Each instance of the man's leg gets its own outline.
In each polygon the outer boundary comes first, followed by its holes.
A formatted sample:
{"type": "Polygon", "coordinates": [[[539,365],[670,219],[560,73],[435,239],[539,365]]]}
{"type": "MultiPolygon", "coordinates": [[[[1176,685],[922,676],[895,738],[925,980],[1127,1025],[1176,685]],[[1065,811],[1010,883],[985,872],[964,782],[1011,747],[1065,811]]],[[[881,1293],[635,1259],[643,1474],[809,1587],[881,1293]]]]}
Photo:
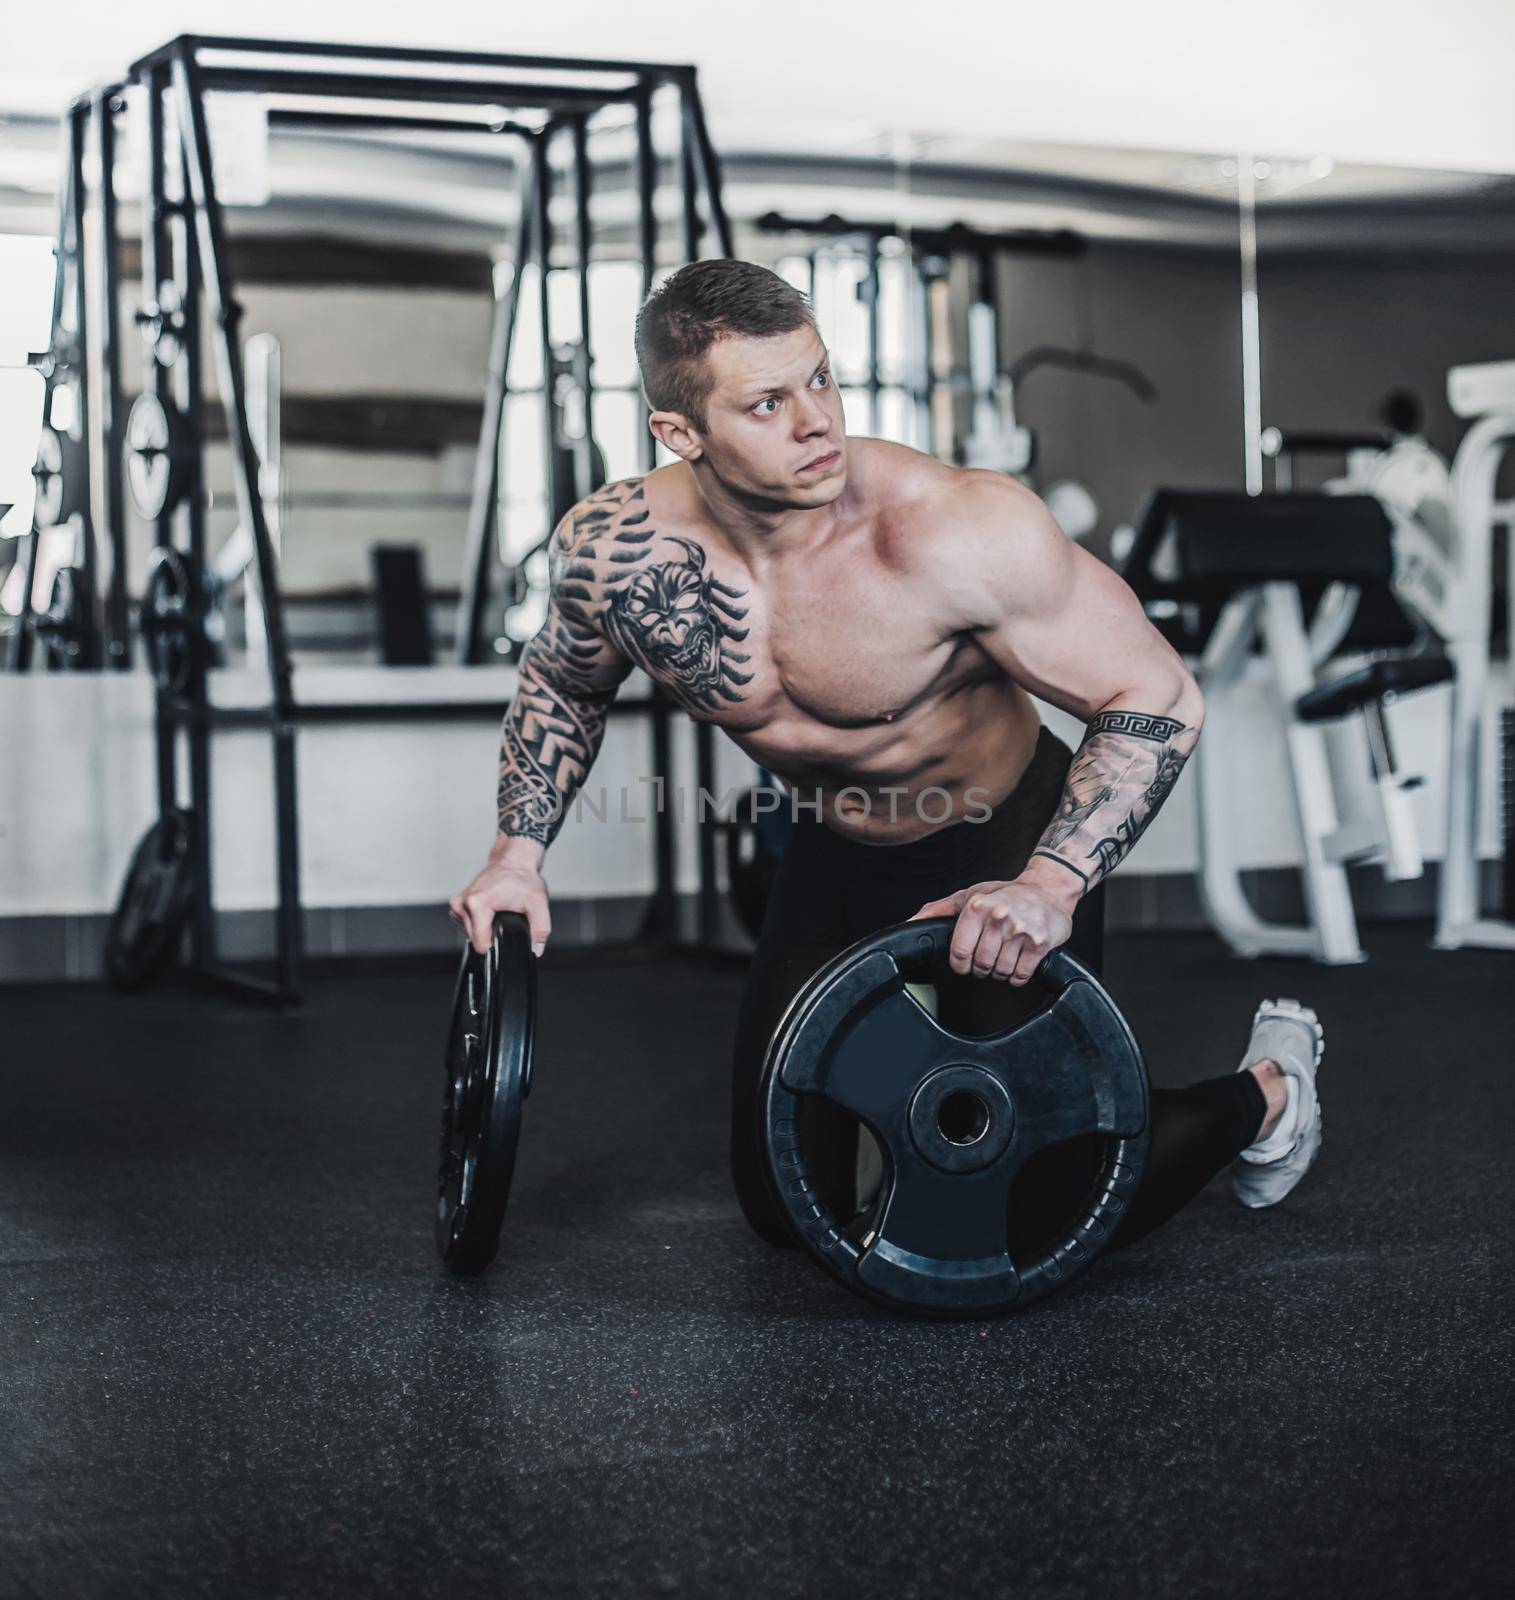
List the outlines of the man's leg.
{"type": "MultiPolygon", "coordinates": [[[[1319,1115],[1313,1093],[1313,1071],[1318,1058],[1319,1029],[1290,1037],[1289,1030],[1263,1028],[1261,1010],[1242,1069],[1177,1089],[1154,1089],[1151,1093],[1149,1150],[1141,1184],[1110,1238],[1111,1250],[1133,1245],[1171,1217],[1229,1166],[1240,1172],[1237,1193],[1248,1205],[1273,1204],[1291,1189],[1311,1163],[1319,1143],[1319,1115]],[[1258,1040],[1280,1048],[1285,1063],[1257,1054],[1258,1040]],[[1308,1057],[1308,1104],[1299,1084],[1308,1057]],[[1268,1197],[1250,1200],[1244,1183],[1268,1197]]],[[[1099,1141],[1091,1137],[1048,1148],[1029,1162],[1012,1190],[1011,1254],[1035,1251],[1082,1206],[1098,1168],[1099,1141]]]]}
{"type": "MultiPolygon", "coordinates": [[[[759,1119],[758,1097],[768,1045],[791,1000],[814,974],[850,942],[837,914],[846,889],[837,870],[832,840],[815,837],[819,827],[807,819],[797,822],[774,882],[740,1005],[733,1056],[731,1154],[734,1185],[745,1217],[758,1234],[773,1244],[792,1244],[788,1226],[770,1192],[759,1119]]],[[[820,1129],[821,1161],[840,1168],[852,1162],[855,1140],[848,1129],[820,1129]]],[[[816,1145],[815,1130],[807,1130],[807,1149],[816,1145]]]]}
{"type": "Polygon", "coordinates": [[[1324,1047],[1323,1032],[1314,1012],[1293,1000],[1264,1001],[1257,1011],[1241,1066],[1236,1072],[1173,1091],[1153,1091],[1152,1138],[1147,1167],[1131,1207],[1112,1235],[1112,1249],[1134,1243],[1178,1210],[1227,1165],[1232,1166],[1234,1192],[1243,1203],[1254,1208],[1275,1204],[1291,1191],[1311,1165],[1319,1148],[1321,1120],[1315,1080],[1324,1047]]]}
{"type": "MultiPolygon", "coordinates": [[[[1131,1245],[1171,1217],[1236,1160],[1272,1136],[1289,1105],[1286,1076],[1276,1061],[1249,1049],[1247,1068],[1177,1089],[1152,1089],[1150,1104],[1150,1142],[1144,1173],[1136,1194],[1112,1234],[1110,1249],[1131,1245]]],[[[1011,1191],[1011,1255],[1026,1255],[1041,1249],[1083,1207],[1100,1170],[1103,1140],[1091,1135],[1046,1148],[1028,1162],[1011,1191]]],[[[963,1031],[981,1034],[1014,1025],[1025,1018],[1028,1003],[1040,1004],[1033,985],[1019,991],[992,979],[960,978],[943,995],[942,1021],[963,1031]]]]}
{"type": "MultiPolygon", "coordinates": [[[[796,836],[780,870],[748,984],[737,1041],[733,1111],[733,1166],[744,1211],[758,1232],[778,1243],[790,1240],[768,1188],[756,1115],[757,1090],[768,1041],[794,994],[822,964],[860,935],[908,916],[915,906],[976,881],[1018,874],[1054,803],[1067,752],[1044,734],[1036,760],[1016,792],[987,825],[960,825],[943,836],[886,851],[851,845],[818,828],[796,836]]],[[[1251,1162],[1292,1105],[1272,1052],[1286,1056],[1297,1090],[1313,1108],[1313,1066],[1304,1074],[1298,1027],[1260,1034],[1261,1011],[1243,1070],[1177,1090],[1152,1091],[1151,1142],[1142,1184],[1112,1238],[1112,1248],[1131,1244],[1172,1215],[1233,1161],[1251,1162]]],[[[1048,1148],[1029,1161],[1011,1194],[1011,1254],[1035,1250],[1082,1208],[1099,1169],[1103,1141],[1092,1136],[1048,1148]]],[[[1033,988],[945,973],[937,984],[937,1011],[943,1023],[971,1036],[992,1033],[1025,1021],[1042,1003],[1033,988]]],[[[816,1106],[805,1135],[820,1186],[840,1206],[856,1166],[851,1122],[816,1106]]],[[[1266,1205],[1297,1181],[1318,1146],[1318,1111],[1312,1136],[1308,1125],[1283,1159],[1243,1176],[1265,1199],[1243,1201],[1266,1205]]],[[[1098,890],[1079,904],[1067,948],[1098,974],[1102,951],[1103,895],[1098,890]]]]}
{"type": "Polygon", "coordinates": [[[1260,1136],[1271,1118],[1274,1123],[1283,1108],[1281,1077],[1275,1063],[1268,1062],[1243,1072],[1234,1072],[1177,1089],[1151,1091],[1151,1135],[1145,1171],[1129,1207],[1112,1233],[1109,1248],[1119,1249],[1137,1242],[1188,1203],[1260,1136]]]}

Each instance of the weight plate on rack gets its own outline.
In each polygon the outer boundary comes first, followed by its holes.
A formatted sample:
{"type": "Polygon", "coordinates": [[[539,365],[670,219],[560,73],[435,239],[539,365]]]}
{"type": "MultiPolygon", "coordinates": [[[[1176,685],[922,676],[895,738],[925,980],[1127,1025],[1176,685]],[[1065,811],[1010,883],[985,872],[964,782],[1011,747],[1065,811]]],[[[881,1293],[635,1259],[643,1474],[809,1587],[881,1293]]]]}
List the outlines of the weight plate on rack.
{"type": "Polygon", "coordinates": [[[151,392],[138,395],[127,418],[126,434],[128,487],[135,507],[144,519],[151,521],[171,512],[180,503],[188,486],[188,452],[187,425],[181,412],[151,392]]]}
{"type": "Polygon", "coordinates": [[[145,337],[158,364],[166,368],[172,367],[182,354],[184,321],[181,292],[174,279],[165,279],[158,287],[155,307],[140,317],[145,337]]]}
{"type": "Polygon", "coordinates": [[[31,620],[32,631],[41,643],[49,670],[56,671],[82,667],[89,665],[89,643],[91,631],[84,576],[79,569],[66,566],[58,569],[54,576],[47,609],[34,615],[31,620]]]}
{"type": "Polygon", "coordinates": [[[139,612],[139,626],[148,663],[156,684],[164,693],[181,695],[188,689],[201,654],[204,632],[204,595],[197,565],[191,553],[162,545],[153,554],[139,612]]]}
{"type": "Polygon", "coordinates": [[[39,437],[38,448],[32,472],[36,485],[34,521],[37,528],[50,528],[64,524],[83,507],[87,489],[87,457],[84,445],[62,430],[44,424],[39,437]]]}

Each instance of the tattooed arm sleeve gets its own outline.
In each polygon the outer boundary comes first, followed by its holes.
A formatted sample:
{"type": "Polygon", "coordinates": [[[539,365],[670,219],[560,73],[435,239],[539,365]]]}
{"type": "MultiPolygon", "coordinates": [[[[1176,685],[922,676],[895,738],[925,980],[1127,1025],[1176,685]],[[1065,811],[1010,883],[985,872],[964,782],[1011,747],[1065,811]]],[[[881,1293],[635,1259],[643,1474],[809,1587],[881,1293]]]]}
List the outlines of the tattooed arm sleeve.
{"type": "Polygon", "coordinates": [[[640,479],[610,485],[576,506],[554,532],[550,546],[551,592],[544,626],[521,654],[518,690],[504,720],[497,793],[499,835],[533,841],[545,849],[555,837],[600,748],[609,707],[632,665],[594,625],[601,588],[598,548],[602,537],[615,531],[642,496],[640,479]]]}
{"type": "Polygon", "coordinates": [[[1198,737],[1198,730],[1173,717],[1109,708],[1093,717],[1072,763],[1056,815],[1043,834],[1033,855],[1053,860],[1076,875],[1088,889],[1109,875],[1134,845],[1171,792],[1198,737]]]}

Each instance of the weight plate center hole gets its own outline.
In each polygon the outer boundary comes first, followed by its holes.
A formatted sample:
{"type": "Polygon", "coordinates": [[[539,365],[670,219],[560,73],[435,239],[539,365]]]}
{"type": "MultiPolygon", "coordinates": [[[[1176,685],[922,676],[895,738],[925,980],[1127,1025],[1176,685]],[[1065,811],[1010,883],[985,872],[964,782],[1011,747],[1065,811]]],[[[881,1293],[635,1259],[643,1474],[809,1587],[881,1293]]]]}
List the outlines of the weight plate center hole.
{"type": "Polygon", "coordinates": [[[961,1147],[971,1146],[983,1138],[989,1127],[989,1108],[978,1095],[968,1090],[953,1090],[943,1098],[937,1113],[937,1125],[942,1136],[954,1145],[961,1147]]]}

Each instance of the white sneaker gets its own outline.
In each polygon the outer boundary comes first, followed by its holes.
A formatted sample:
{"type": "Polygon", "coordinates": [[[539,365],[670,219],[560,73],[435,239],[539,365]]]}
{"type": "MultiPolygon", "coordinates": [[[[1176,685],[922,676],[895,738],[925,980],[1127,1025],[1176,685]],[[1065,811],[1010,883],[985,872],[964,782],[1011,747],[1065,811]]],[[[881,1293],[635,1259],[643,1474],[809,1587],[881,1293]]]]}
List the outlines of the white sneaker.
{"type": "Polygon", "coordinates": [[[1292,998],[1263,1002],[1258,1008],[1240,1072],[1261,1060],[1274,1060],[1286,1075],[1287,1105],[1271,1135],[1244,1150],[1232,1166],[1233,1190],[1241,1203],[1253,1209],[1274,1205],[1291,1192],[1315,1160],[1320,1147],[1322,1120],[1316,1085],[1317,1070],[1323,1054],[1323,1030],[1315,1012],[1292,998]]]}

